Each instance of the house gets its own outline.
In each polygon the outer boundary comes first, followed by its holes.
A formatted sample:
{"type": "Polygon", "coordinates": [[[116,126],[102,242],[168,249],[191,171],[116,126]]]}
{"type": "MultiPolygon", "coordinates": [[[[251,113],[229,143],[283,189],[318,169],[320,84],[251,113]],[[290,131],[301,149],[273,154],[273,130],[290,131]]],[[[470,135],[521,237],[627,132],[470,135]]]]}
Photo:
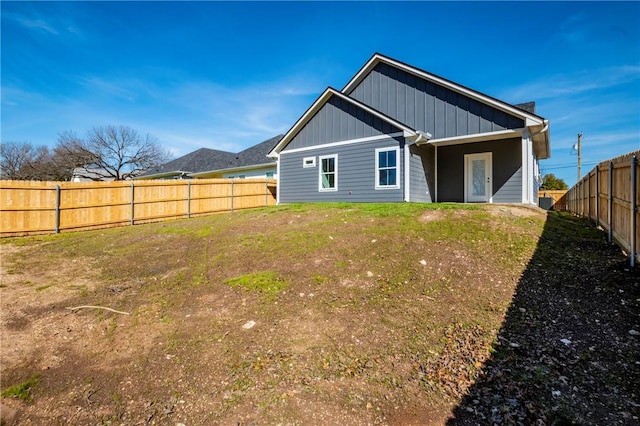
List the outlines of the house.
{"type": "Polygon", "coordinates": [[[206,148],[202,148],[171,161],[138,177],[138,179],[178,179],[201,178],[274,178],[276,174],[276,161],[266,156],[283,136],[278,135],[238,153],[234,153],[206,148]]]}
{"type": "Polygon", "coordinates": [[[328,87],[282,138],[268,156],[278,160],[278,203],[327,201],[380,202],[477,202],[537,204],[537,194],[540,181],[538,161],[550,157],[548,120],[536,114],[534,103],[512,105],[456,83],[377,53],[354,76],[341,91],[328,87]]]}
{"type": "Polygon", "coordinates": [[[83,182],[110,181],[114,181],[115,179],[110,172],[102,168],[78,167],[73,169],[72,174],[70,181],[73,182],[83,182]]]}
{"type": "Polygon", "coordinates": [[[190,176],[194,178],[276,178],[277,165],[275,159],[268,157],[268,154],[281,139],[284,135],[279,135],[233,155],[234,159],[226,166],[222,165],[202,171],[190,173],[190,176]]]}

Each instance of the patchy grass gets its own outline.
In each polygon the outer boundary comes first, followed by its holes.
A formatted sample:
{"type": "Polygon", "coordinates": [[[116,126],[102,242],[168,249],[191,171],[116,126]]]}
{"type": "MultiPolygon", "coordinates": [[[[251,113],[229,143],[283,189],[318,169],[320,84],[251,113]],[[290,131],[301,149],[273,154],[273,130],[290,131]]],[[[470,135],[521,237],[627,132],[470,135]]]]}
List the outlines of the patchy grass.
{"type": "MultiPolygon", "coordinates": [[[[469,388],[480,379],[487,359],[509,359],[510,352],[499,344],[498,335],[532,257],[545,237],[545,214],[520,207],[440,204],[330,204],[298,204],[131,227],[17,239],[3,243],[3,310],[2,383],[18,382],[32,371],[43,371],[37,396],[22,415],[34,423],[44,414],[58,424],[72,418],[76,424],[124,423],[211,424],[415,424],[426,418],[443,424],[469,388]],[[132,313],[129,317],[106,311],[84,310],[70,314],[66,306],[97,305],[132,313]],[[249,329],[241,328],[250,320],[256,325],[249,329]]],[[[577,232],[558,229],[563,238],[571,239],[577,232]]],[[[548,369],[533,370],[537,377],[546,377],[548,369]]],[[[559,217],[570,225],[573,218],[559,217]]],[[[594,238],[586,232],[580,238],[594,238]]]]}
{"type": "Polygon", "coordinates": [[[277,294],[287,287],[287,283],[276,275],[273,271],[263,271],[255,273],[248,274],[225,280],[224,283],[229,285],[232,287],[242,287],[250,291],[257,291],[266,296],[267,300],[274,300],[277,294]]]}
{"type": "Polygon", "coordinates": [[[39,375],[34,375],[29,379],[22,383],[10,386],[2,391],[0,395],[3,397],[12,398],[16,398],[23,401],[28,402],[32,402],[32,390],[38,383],[39,375]]]}

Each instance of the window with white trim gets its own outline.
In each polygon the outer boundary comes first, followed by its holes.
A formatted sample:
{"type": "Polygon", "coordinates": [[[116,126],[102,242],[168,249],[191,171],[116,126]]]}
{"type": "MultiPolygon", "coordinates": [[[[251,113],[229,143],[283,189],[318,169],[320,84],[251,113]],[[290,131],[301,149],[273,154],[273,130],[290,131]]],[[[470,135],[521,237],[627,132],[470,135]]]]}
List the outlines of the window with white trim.
{"type": "Polygon", "coordinates": [[[316,158],[315,156],[313,157],[307,157],[303,158],[303,168],[308,168],[315,167],[316,165],[316,158]]]}
{"type": "Polygon", "coordinates": [[[398,176],[398,165],[400,157],[399,147],[393,147],[391,148],[384,148],[376,149],[375,152],[376,181],[375,186],[376,189],[395,189],[400,188],[398,176]]]}
{"type": "Polygon", "coordinates": [[[318,159],[320,164],[319,171],[319,191],[337,191],[338,167],[338,159],[337,155],[331,155],[327,156],[319,156],[318,159]]]}

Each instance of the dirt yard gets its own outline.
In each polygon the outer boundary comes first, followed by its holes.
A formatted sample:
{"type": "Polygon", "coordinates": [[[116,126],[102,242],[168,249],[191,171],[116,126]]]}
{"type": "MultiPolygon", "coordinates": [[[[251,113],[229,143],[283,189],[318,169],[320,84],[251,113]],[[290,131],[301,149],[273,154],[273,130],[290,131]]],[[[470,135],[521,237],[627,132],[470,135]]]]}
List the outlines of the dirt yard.
{"type": "Polygon", "coordinates": [[[619,250],[605,243],[602,234],[576,218],[512,206],[481,207],[406,205],[296,205],[148,225],[2,241],[0,271],[2,420],[8,424],[31,425],[54,424],[97,425],[307,424],[342,425],[395,424],[402,425],[487,424],[639,423],[640,346],[639,341],[640,287],[638,271],[629,270],[619,250]]]}

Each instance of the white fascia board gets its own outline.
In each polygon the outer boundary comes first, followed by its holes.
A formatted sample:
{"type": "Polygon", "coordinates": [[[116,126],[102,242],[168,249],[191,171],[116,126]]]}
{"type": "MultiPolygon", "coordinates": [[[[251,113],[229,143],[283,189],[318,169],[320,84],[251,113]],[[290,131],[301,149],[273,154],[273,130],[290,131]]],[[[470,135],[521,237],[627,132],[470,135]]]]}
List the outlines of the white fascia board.
{"type": "Polygon", "coordinates": [[[395,133],[389,134],[384,134],[362,138],[342,141],[332,142],[324,144],[310,146],[293,149],[288,150],[280,153],[279,156],[283,155],[307,151],[311,151],[319,149],[331,148],[340,146],[356,144],[376,141],[383,140],[400,136],[404,136],[402,132],[395,133]]]}
{"type": "Polygon", "coordinates": [[[524,129],[509,129],[505,130],[485,133],[443,138],[429,140],[428,143],[435,146],[444,146],[462,144],[480,142],[497,140],[513,138],[522,136],[524,129]]]}
{"type": "Polygon", "coordinates": [[[208,171],[189,174],[189,176],[197,178],[207,177],[205,175],[215,174],[222,173],[226,173],[234,171],[242,171],[258,169],[263,168],[267,169],[268,168],[275,168],[277,163],[264,163],[262,164],[250,165],[246,166],[226,168],[224,169],[219,169],[208,171]]]}
{"type": "Polygon", "coordinates": [[[504,102],[458,84],[414,67],[376,53],[363,67],[347,84],[341,92],[349,96],[351,92],[378,63],[384,62],[392,66],[459,93],[508,113],[524,119],[526,126],[540,125],[544,120],[542,117],[527,112],[504,102]]]}
{"type": "Polygon", "coordinates": [[[358,107],[403,131],[406,137],[414,136],[416,134],[415,130],[400,122],[389,117],[365,104],[353,99],[330,87],[329,86],[286,134],[267,156],[275,158],[282,150],[311,119],[324,104],[329,100],[331,96],[336,96],[358,107]]]}

